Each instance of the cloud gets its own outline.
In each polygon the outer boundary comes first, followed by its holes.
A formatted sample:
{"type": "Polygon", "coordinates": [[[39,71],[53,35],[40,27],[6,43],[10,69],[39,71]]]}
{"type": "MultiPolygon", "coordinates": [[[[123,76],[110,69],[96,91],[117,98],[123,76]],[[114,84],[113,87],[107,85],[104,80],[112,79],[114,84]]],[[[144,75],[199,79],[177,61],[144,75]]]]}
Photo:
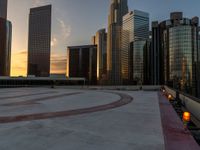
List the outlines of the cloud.
{"type": "Polygon", "coordinates": [[[53,37],[51,41],[51,46],[54,47],[58,44],[58,41],[56,37],[53,37]]]}
{"type": "Polygon", "coordinates": [[[57,19],[57,20],[59,23],[61,29],[62,37],[65,39],[63,40],[67,40],[67,38],[69,38],[71,34],[71,26],[70,25],[66,25],[66,23],[61,19],[57,19]]]}
{"type": "MultiPolygon", "coordinates": [[[[12,55],[12,70],[11,72],[12,76],[17,76],[21,75],[26,76],[27,70],[27,50],[21,50],[17,52],[12,55]]],[[[66,72],[66,56],[64,56],[60,54],[52,53],[51,58],[51,73],[60,73],[65,74],[66,72]]]]}
{"type": "Polygon", "coordinates": [[[51,73],[65,73],[66,71],[66,57],[58,54],[52,54],[51,59],[51,73]]]}
{"type": "Polygon", "coordinates": [[[43,6],[41,5],[46,5],[48,2],[49,4],[48,0],[32,0],[32,4],[34,7],[43,6]]]}
{"type": "Polygon", "coordinates": [[[24,55],[24,56],[28,54],[27,50],[24,50],[14,53],[14,55],[24,55]]]}
{"type": "Polygon", "coordinates": [[[13,76],[26,75],[27,69],[27,50],[21,50],[17,52],[12,55],[12,60],[11,71],[11,75],[13,76]]]}

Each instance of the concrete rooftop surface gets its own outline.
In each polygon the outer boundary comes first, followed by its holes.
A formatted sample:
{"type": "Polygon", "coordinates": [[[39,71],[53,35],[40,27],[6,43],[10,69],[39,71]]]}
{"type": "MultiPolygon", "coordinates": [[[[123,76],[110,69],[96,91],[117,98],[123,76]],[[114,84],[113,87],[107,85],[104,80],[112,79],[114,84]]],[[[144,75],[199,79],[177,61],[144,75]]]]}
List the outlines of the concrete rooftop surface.
{"type": "Polygon", "coordinates": [[[70,89],[60,88],[50,89],[52,88],[14,88],[10,89],[0,89],[0,150],[160,150],[177,149],[177,146],[183,150],[193,150],[200,149],[189,133],[184,133],[180,119],[176,115],[170,107],[169,103],[165,99],[162,94],[156,91],[126,91],[104,90],[70,89]],[[168,113],[165,111],[170,111],[174,120],[170,120],[168,113]],[[178,125],[174,127],[172,132],[170,125],[178,125]],[[179,131],[175,131],[177,127],[179,131]],[[192,144],[193,148],[189,148],[192,144]],[[184,146],[181,144],[184,142],[184,146]]]}

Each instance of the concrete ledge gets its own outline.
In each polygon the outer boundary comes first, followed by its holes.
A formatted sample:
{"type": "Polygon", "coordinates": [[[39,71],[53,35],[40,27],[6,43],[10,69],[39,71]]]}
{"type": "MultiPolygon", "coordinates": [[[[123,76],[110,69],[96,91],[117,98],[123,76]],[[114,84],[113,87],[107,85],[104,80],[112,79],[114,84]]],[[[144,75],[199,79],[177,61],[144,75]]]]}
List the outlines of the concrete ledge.
{"type": "MultiPolygon", "coordinates": [[[[66,86],[62,87],[57,87],[55,88],[60,88],[64,89],[62,88],[71,89],[81,89],[96,90],[115,90],[130,91],[137,91],[141,90],[141,86],[66,86]]],[[[142,90],[147,91],[155,91],[160,90],[161,86],[157,85],[159,86],[152,86],[144,85],[143,87],[142,85],[142,90]]]]}
{"type": "Polygon", "coordinates": [[[162,94],[163,93],[158,93],[160,106],[161,115],[161,119],[163,128],[163,132],[165,141],[165,149],[168,150],[175,150],[179,149],[184,150],[199,150],[200,148],[192,136],[189,130],[187,131],[184,130],[184,127],[182,122],[169,102],[162,94]]]}
{"type": "MultiPolygon", "coordinates": [[[[199,112],[200,108],[200,99],[197,98],[190,95],[186,94],[182,92],[179,92],[179,97],[185,110],[185,111],[189,111],[191,113],[192,117],[191,120],[192,118],[193,123],[199,127],[200,127],[200,110],[199,112]]],[[[166,86],[165,87],[167,93],[173,95],[171,96],[176,97],[176,93],[175,89],[172,89],[166,86]]]]}

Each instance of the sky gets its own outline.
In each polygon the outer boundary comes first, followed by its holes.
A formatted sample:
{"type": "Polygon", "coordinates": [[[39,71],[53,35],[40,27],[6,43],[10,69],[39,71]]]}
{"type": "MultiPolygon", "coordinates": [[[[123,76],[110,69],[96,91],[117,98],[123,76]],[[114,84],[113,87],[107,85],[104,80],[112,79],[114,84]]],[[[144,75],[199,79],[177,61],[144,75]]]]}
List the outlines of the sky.
{"type": "MultiPolygon", "coordinates": [[[[52,15],[51,56],[51,73],[65,73],[66,67],[66,52],[67,46],[79,45],[86,44],[90,44],[91,38],[96,32],[98,30],[103,28],[107,28],[107,22],[109,7],[110,0],[8,0],[8,20],[12,21],[13,30],[12,41],[11,76],[25,76],[27,71],[27,58],[28,36],[28,19],[30,8],[44,5],[48,4],[52,4],[52,15]]],[[[168,19],[170,15],[170,12],[177,11],[181,11],[184,13],[184,17],[190,17],[196,16],[200,17],[200,0],[129,0],[129,11],[134,10],[141,10],[150,13],[150,20],[153,21],[157,20],[160,21],[168,19]]]]}

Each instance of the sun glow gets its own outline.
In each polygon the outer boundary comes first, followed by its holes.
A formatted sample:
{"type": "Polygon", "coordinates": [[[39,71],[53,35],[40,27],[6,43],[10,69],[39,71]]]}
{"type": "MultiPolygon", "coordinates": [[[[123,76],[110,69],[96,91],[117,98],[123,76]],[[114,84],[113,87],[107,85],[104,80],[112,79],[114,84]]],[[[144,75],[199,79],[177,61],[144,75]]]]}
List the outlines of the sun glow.
{"type": "Polygon", "coordinates": [[[18,51],[18,52],[13,54],[12,56],[11,65],[11,76],[26,76],[27,70],[27,51],[25,50],[20,50],[22,51],[18,51]]]}
{"type": "MultiPolygon", "coordinates": [[[[27,50],[23,50],[19,51],[15,53],[14,52],[12,56],[11,69],[11,76],[26,76],[27,72],[27,50]]],[[[63,56],[60,54],[54,54],[54,52],[51,56],[51,73],[60,73],[64,74],[66,71],[66,60],[65,55],[63,56]]]]}

